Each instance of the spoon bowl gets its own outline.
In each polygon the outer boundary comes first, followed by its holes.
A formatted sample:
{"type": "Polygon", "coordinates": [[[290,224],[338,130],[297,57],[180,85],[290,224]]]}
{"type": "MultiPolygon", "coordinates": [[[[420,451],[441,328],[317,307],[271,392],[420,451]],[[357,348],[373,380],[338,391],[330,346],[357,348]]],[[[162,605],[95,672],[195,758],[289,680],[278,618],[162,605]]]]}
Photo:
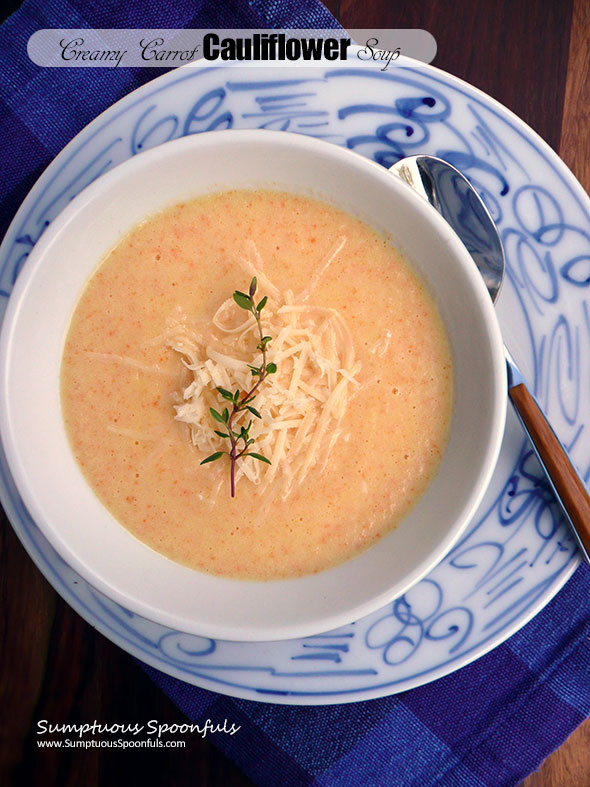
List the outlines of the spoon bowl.
{"type": "Polygon", "coordinates": [[[491,298],[495,304],[501,288],[505,264],[503,248],[497,229],[487,208],[471,184],[461,172],[444,160],[430,155],[420,155],[402,159],[390,168],[396,174],[429,202],[451,226],[467,248],[483,278],[491,298]]]}

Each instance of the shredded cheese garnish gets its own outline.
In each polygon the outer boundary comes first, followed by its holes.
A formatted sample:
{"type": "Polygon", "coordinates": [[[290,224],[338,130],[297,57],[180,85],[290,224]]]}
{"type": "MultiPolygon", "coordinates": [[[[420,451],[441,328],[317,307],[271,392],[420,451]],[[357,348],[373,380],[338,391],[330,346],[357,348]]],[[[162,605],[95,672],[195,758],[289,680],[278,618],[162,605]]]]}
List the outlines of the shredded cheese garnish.
{"type": "MultiPolygon", "coordinates": [[[[273,482],[284,500],[313,471],[321,472],[327,465],[330,453],[340,434],[340,424],[347,408],[349,386],[359,386],[360,361],[356,361],[352,335],[338,310],[318,307],[307,303],[310,293],[317,284],[319,276],[297,298],[289,290],[282,292],[261,272],[262,261],[253,241],[248,241],[248,260],[243,260],[251,274],[257,277],[261,291],[269,297],[261,319],[263,333],[274,337],[267,347],[267,362],[277,364],[278,372],[266,378],[253,404],[262,417],[253,421],[250,435],[256,439],[254,449],[271,460],[270,466],[245,456],[236,469],[236,483],[244,476],[263,491],[273,482]]],[[[188,425],[193,445],[204,455],[220,449],[220,439],[213,431],[209,407],[223,408],[223,400],[215,388],[219,386],[231,391],[247,391],[252,385],[252,376],[248,364],[259,365],[262,359],[260,352],[253,356],[257,341],[257,326],[252,316],[244,320],[232,300],[228,299],[217,310],[210,326],[197,325],[179,310],[168,319],[167,344],[180,354],[190,378],[175,403],[176,419],[188,425]]],[[[345,245],[342,237],[327,256],[320,269],[320,276],[345,245]]]]}

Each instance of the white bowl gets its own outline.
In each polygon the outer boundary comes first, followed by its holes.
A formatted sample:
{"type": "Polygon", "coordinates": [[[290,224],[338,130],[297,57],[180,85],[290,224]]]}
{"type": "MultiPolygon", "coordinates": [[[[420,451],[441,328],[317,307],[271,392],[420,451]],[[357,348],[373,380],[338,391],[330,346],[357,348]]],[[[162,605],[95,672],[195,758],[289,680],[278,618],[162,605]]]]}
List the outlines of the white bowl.
{"type": "Polygon", "coordinates": [[[104,175],[78,195],[47,229],[30,254],[11,296],[0,339],[0,429],[10,468],[22,499],[45,536],[62,557],[93,586],[133,612],[184,632],[232,640],[268,640],[300,637],[330,630],[366,615],[403,593],[436,565],[462,533],[472,517],[490,479],[502,440],[506,406],[506,383],[502,341],[491,300],[470,255],[443,219],[402,181],[378,165],[350,151],[313,138],[281,132],[244,130],[205,133],[175,140],[138,155],[104,175]],[[438,474],[413,510],[394,531],[358,557],[319,574],[292,580],[249,582],[219,578],[186,568],[153,551],[121,526],[94,495],[72,454],[62,419],[59,384],[61,357],[70,317],[82,289],[104,255],[139,221],[177,202],[219,189],[267,186],[322,197],[389,233],[430,287],[448,330],[454,361],[454,406],[450,438],[438,474]]]}

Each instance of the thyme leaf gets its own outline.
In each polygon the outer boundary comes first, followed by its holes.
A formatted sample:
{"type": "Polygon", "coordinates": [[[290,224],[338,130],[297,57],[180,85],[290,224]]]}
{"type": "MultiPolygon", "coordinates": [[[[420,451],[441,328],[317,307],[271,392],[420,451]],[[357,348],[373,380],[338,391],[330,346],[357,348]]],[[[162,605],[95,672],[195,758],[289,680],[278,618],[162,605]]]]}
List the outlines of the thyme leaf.
{"type": "Polygon", "coordinates": [[[217,460],[223,456],[225,452],[220,451],[212,454],[200,462],[201,465],[209,463],[217,460]]]}

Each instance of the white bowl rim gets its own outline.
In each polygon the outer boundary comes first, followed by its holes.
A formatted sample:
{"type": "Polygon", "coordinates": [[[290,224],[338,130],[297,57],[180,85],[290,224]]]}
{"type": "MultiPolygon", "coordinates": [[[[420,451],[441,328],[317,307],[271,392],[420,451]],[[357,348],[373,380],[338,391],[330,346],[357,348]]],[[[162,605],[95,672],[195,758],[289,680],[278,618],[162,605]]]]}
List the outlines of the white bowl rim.
{"type": "MultiPolygon", "coordinates": [[[[59,555],[92,586],[127,609],[148,619],[183,632],[219,639],[242,641],[267,641],[305,637],[335,629],[367,615],[400,596],[432,570],[449,551],[464,532],[482,499],[491,478],[500,450],[503,437],[507,403],[506,373],[503,341],[494,308],[483,281],[469,254],[455,233],[438,213],[410,188],[402,184],[403,193],[428,223],[434,224],[461,263],[464,274],[478,293],[479,312],[488,333],[493,364],[493,408],[489,440],[477,482],[467,495],[460,515],[436,548],[431,550],[414,569],[379,595],[326,617],[299,624],[260,625],[254,630],[220,624],[203,626],[199,622],[166,610],[156,608],[139,597],[109,583],[78,557],[49,523],[28,476],[10,416],[11,404],[8,394],[11,348],[21,306],[43,261],[46,249],[75,215],[105,190],[116,185],[150,162],[165,158],[174,151],[213,144],[222,146],[237,140],[260,143],[261,135],[268,144],[288,145],[295,151],[319,149],[348,166],[362,167],[374,177],[389,181],[392,189],[400,188],[394,176],[377,163],[355,152],[326,141],[289,132],[253,129],[233,129],[206,132],[174,139],[142,152],[116,166],[82,190],[52,222],[35,245],[19,274],[9,299],[0,334],[0,435],[15,485],[34,521],[59,555]]],[[[278,580],[282,582],[302,582],[308,577],[295,580],[278,580]]]]}

